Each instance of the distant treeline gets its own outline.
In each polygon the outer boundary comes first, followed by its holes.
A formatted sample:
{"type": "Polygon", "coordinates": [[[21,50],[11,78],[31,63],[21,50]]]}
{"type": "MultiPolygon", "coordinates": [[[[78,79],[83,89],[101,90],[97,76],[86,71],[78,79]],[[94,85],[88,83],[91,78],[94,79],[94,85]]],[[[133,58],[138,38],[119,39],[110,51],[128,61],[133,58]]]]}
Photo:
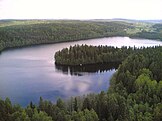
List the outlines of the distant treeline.
{"type": "Polygon", "coordinates": [[[129,24],[125,24],[110,22],[105,22],[107,23],[101,22],[100,22],[80,21],[50,21],[52,22],[48,22],[36,24],[19,25],[15,25],[0,27],[0,50],[5,49],[3,48],[18,47],[29,45],[39,44],[46,43],[52,43],[70,41],[93,38],[117,36],[125,36],[126,34],[127,33],[123,30],[131,26],[129,24]]]}
{"type": "Polygon", "coordinates": [[[107,92],[102,92],[98,94],[88,94],[87,96],[83,96],[73,97],[68,100],[64,101],[59,98],[55,104],[49,101],[43,100],[40,96],[40,100],[38,105],[36,105],[31,102],[25,109],[20,106],[16,105],[13,106],[7,97],[5,101],[0,99],[0,121],[61,121],[162,121],[162,47],[150,47],[148,48],[143,48],[139,51],[128,56],[122,63],[113,77],[111,81],[110,86],[107,92]]]}
{"type": "Polygon", "coordinates": [[[161,40],[162,42],[162,24],[156,24],[154,25],[153,25],[151,29],[152,29],[152,32],[144,30],[143,30],[140,32],[134,33],[136,34],[131,34],[130,37],[143,38],[150,39],[161,40]]]}
{"type": "Polygon", "coordinates": [[[131,23],[125,22],[119,22],[121,21],[115,22],[115,21],[110,22],[90,21],[69,21],[71,20],[64,21],[62,20],[58,21],[54,20],[48,21],[43,20],[37,21],[32,20],[30,21],[16,21],[12,20],[10,21],[0,21],[0,51],[6,48],[16,47],[20,47],[30,45],[40,44],[47,43],[52,43],[70,41],[71,41],[94,38],[108,37],[117,36],[123,36],[136,37],[152,39],[158,39],[162,40],[162,24],[155,24],[153,27],[154,32],[150,32],[144,31],[132,34],[127,31],[129,30],[133,30],[137,27],[131,23]]]}

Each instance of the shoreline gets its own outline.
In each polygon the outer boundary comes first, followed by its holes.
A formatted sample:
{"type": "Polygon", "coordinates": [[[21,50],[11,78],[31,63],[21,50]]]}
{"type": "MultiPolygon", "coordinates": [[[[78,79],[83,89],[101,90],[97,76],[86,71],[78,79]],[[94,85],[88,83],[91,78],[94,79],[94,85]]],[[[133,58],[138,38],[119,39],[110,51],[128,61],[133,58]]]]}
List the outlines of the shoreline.
{"type": "Polygon", "coordinates": [[[153,39],[143,38],[137,37],[123,36],[108,36],[110,37],[104,36],[106,37],[97,37],[84,39],[72,40],[61,41],[51,42],[43,43],[35,44],[25,45],[12,47],[2,48],[4,49],[0,50],[0,54],[4,51],[8,50],[17,49],[29,47],[32,47],[42,45],[56,44],[61,43],[75,42],[80,41],[84,41],[94,39],[110,38],[117,37],[128,37],[132,39],[145,39],[149,40],[160,41],[161,43],[161,40],[159,39],[153,39]]]}

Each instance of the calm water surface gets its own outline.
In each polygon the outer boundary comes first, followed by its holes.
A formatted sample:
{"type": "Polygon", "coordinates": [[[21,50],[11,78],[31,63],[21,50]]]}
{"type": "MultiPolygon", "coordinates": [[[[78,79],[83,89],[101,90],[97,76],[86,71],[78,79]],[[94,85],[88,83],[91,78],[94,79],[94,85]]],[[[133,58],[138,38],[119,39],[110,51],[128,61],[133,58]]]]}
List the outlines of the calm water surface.
{"type": "Polygon", "coordinates": [[[65,99],[72,96],[81,95],[89,93],[97,93],[103,90],[107,90],[109,86],[109,81],[114,73],[115,73],[115,69],[105,70],[99,71],[101,70],[95,71],[88,71],[84,68],[83,71],[77,71],[73,70],[73,75],[68,69],[63,69],[60,67],[55,67],[54,60],[54,56],[53,58],[55,52],[71,45],[79,44],[96,45],[105,45],[116,46],[120,47],[124,45],[125,46],[134,46],[138,47],[143,46],[149,46],[162,45],[162,42],[152,40],[140,39],[131,39],[127,37],[113,37],[111,38],[106,38],[86,40],[74,42],[61,43],[55,44],[43,45],[14,49],[6,50],[0,54],[0,97],[4,99],[4,98],[9,97],[14,104],[17,103],[21,104],[22,106],[26,106],[31,101],[38,103],[40,95],[45,99],[50,100],[54,102],[58,98],[60,97],[65,99]]]}

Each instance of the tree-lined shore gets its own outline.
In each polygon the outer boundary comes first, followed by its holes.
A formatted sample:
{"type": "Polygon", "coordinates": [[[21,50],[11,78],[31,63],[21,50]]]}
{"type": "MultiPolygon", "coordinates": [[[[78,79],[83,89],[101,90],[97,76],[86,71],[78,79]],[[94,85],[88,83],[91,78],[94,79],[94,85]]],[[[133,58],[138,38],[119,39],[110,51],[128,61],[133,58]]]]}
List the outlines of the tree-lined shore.
{"type": "Polygon", "coordinates": [[[133,47],[135,48],[129,47],[124,46],[120,48],[111,46],[97,46],[79,45],[75,45],[74,47],[70,46],[70,48],[64,48],[61,50],[55,53],[54,58],[55,58],[55,62],[57,65],[72,66],[79,66],[95,64],[101,64],[116,63],[120,63],[127,57],[131,54],[140,50],[139,48],[133,47]]]}
{"type": "Polygon", "coordinates": [[[162,24],[142,23],[139,22],[133,23],[125,21],[90,21],[68,20],[1,20],[0,23],[0,52],[4,49],[15,47],[19,47],[26,46],[41,44],[53,43],[64,42],[80,40],[96,38],[108,37],[121,36],[126,36],[136,38],[140,38],[153,39],[162,40],[162,24]]]}
{"type": "MultiPolygon", "coordinates": [[[[4,99],[0,99],[0,121],[161,121],[162,119],[162,47],[159,46],[143,48],[130,48],[125,47],[119,48],[104,46],[89,46],[85,45],[77,46],[64,49],[61,51],[57,52],[55,56],[57,64],[68,65],[72,65],[101,64],[116,62],[120,63],[116,73],[113,76],[111,80],[109,89],[98,94],[90,94],[82,96],[72,97],[67,100],[58,99],[56,103],[46,100],[45,101],[41,96],[38,104],[34,104],[31,102],[28,106],[23,108],[19,105],[13,105],[9,98],[4,99]]],[[[0,21],[0,51],[8,48],[50,43],[64,42],[85,39],[118,36],[123,36],[152,39],[162,40],[162,24],[142,23],[136,23],[116,21],[82,21],[60,20],[56,21],[44,20],[8,20],[6,21],[0,21]]]]}
{"type": "Polygon", "coordinates": [[[40,97],[39,104],[33,104],[32,102],[25,108],[20,107],[22,106],[16,105],[12,105],[10,100],[7,97],[6,100],[0,100],[0,108],[1,106],[0,115],[0,120],[3,121],[64,121],[161,121],[162,119],[162,101],[161,103],[162,97],[162,47],[158,46],[154,47],[142,48],[134,53],[132,53],[122,61],[122,63],[113,77],[111,81],[111,84],[107,92],[100,91],[102,92],[98,94],[89,94],[85,96],[72,97],[68,100],[63,101],[59,98],[55,104],[50,101],[44,100],[40,97]]]}

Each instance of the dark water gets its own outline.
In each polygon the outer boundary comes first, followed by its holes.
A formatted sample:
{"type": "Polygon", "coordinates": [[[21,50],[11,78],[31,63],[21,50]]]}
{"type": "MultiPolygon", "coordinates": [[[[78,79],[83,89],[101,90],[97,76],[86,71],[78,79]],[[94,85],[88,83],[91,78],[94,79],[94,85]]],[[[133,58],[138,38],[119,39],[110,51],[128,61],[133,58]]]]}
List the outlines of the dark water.
{"type": "Polygon", "coordinates": [[[65,74],[67,74],[79,76],[83,76],[85,74],[81,74],[85,72],[92,73],[100,73],[104,72],[103,73],[108,71],[115,70],[117,69],[120,63],[116,63],[118,62],[114,63],[110,63],[100,64],[91,65],[75,66],[69,66],[55,65],[55,68],[65,74]]]}
{"type": "Polygon", "coordinates": [[[54,61],[54,53],[59,50],[65,47],[70,47],[68,46],[77,44],[98,45],[107,45],[116,46],[120,47],[124,45],[127,46],[147,46],[162,45],[162,42],[150,40],[131,39],[127,37],[115,37],[111,38],[107,38],[86,40],[74,42],[63,43],[46,45],[42,45],[22,48],[16,49],[6,50],[0,54],[0,97],[4,99],[4,98],[9,97],[15,105],[16,102],[20,104],[25,107],[31,101],[36,103],[39,101],[39,97],[41,96],[46,99],[50,100],[54,102],[58,98],[60,97],[65,99],[71,96],[81,95],[94,92],[94,93],[98,93],[102,90],[107,90],[109,86],[109,81],[114,73],[116,66],[111,64],[105,66],[101,65],[93,66],[78,68],[72,68],[57,66],[55,66],[54,61]]]}

